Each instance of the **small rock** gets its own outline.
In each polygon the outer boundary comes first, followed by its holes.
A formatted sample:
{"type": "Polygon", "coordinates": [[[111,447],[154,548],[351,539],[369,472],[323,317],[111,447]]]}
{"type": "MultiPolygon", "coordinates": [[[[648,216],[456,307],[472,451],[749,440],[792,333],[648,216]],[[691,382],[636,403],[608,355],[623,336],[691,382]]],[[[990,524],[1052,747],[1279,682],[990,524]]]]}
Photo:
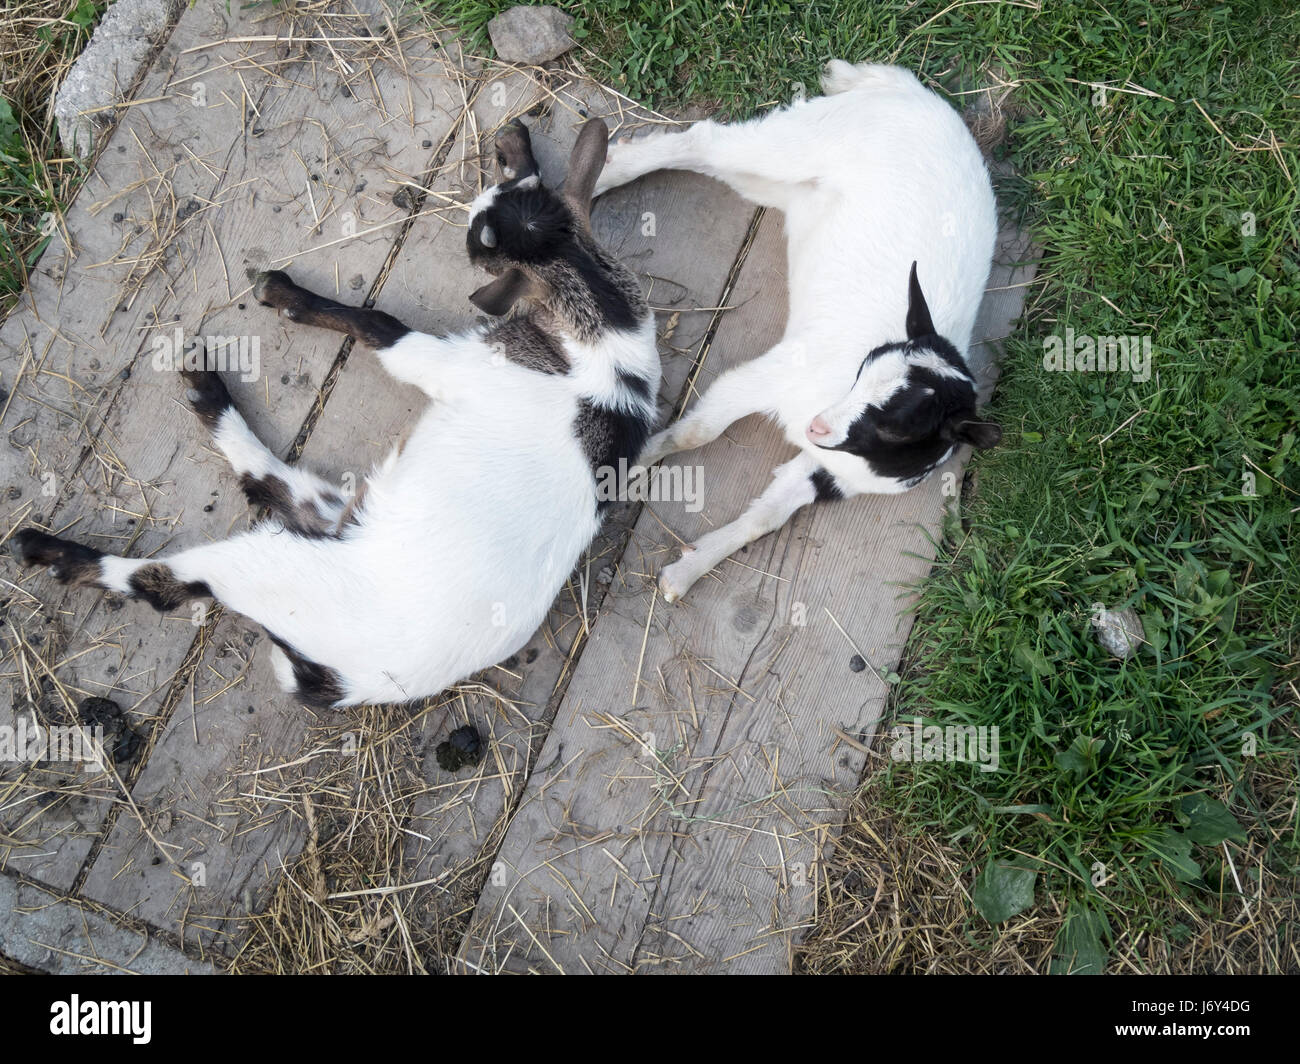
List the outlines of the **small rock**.
{"type": "MultiPolygon", "coordinates": [[[[107,8],[89,43],[68,71],[54,96],[54,114],[61,142],[66,152],[83,160],[88,159],[112,123],[112,112],[103,109],[122,102],[121,95],[132,83],[137,72],[146,61],[153,47],[182,7],[181,0],[118,0],[107,8]]],[[[126,145],[119,145],[119,151],[126,151],[126,145]]]]}
{"type": "Polygon", "coordinates": [[[864,671],[866,667],[865,659],[860,654],[854,654],[849,661],[849,667],[852,672],[857,673],[864,671]]]}
{"type": "Polygon", "coordinates": [[[446,771],[455,772],[465,765],[476,763],[483,757],[484,747],[481,735],[474,725],[465,725],[452,732],[447,741],[438,745],[435,752],[438,763],[446,771]]]}
{"type": "Polygon", "coordinates": [[[1113,656],[1120,659],[1126,659],[1134,655],[1146,639],[1140,618],[1134,610],[1112,611],[1101,609],[1094,614],[1092,622],[1096,631],[1098,642],[1113,656]]]}
{"type": "Polygon", "coordinates": [[[499,60],[527,65],[538,65],[554,59],[571,49],[576,43],[569,32],[574,22],[573,17],[552,6],[516,6],[494,17],[488,24],[489,35],[499,60]]]}

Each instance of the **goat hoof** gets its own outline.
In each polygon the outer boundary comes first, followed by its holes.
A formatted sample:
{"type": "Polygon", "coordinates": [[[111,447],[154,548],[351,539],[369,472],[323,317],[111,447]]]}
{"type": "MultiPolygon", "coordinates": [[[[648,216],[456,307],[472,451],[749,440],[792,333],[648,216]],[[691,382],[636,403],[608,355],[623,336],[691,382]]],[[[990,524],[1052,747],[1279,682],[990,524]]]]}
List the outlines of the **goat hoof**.
{"type": "Polygon", "coordinates": [[[256,277],[253,288],[253,296],[260,304],[276,308],[283,308],[296,302],[299,289],[284,271],[273,270],[260,272],[256,277]]]}
{"type": "Polygon", "coordinates": [[[695,581],[695,576],[686,570],[681,560],[664,568],[661,572],[658,579],[658,588],[665,601],[670,604],[674,603],[683,597],[695,581]]]}
{"type": "Polygon", "coordinates": [[[19,560],[26,567],[41,566],[47,567],[55,578],[64,584],[91,582],[98,573],[102,552],[86,546],[58,538],[34,528],[23,528],[15,536],[19,560]]]}
{"type": "Polygon", "coordinates": [[[195,413],[209,429],[214,431],[223,413],[234,405],[229,393],[218,372],[211,370],[187,370],[181,372],[187,388],[186,398],[195,413]]]}

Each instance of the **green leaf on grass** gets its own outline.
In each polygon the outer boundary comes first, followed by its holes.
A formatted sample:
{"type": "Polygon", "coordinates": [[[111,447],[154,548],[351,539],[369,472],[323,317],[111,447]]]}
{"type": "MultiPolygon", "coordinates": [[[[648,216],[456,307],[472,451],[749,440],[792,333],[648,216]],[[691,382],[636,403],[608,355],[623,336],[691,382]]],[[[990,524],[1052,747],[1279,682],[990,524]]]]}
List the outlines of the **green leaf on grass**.
{"type": "Polygon", "coordinates": [[[1245,842],[1247,838],[1245,830],[1222,803],[1205,795],[1193,795],[1182,798],[1179,804],[1178,817],[1191,841],[1205,846],[1216,846],[1228,839],[1245,842]]]}
{"type": "Polygon", "coordinates": [[[1151,843],[1152,848],[1160,857],[1165,866],[1179,882],[1192,883],[1202,883],[1202,871],[1199,863],[1191,857],[1192,839],[1189,835],[1167,826],[1152,836],[1151,843]]]}
{"type": "Polygon", "coordinates": [[[1014,658],[1032,674],[1038,676],[1050,676],[1055,674],[1055,667],[1040,651],[1021,643],[1014,648],[1014,658]]]}
{"type": "Polygon", "coordinates": [[[1109,955],[1103,940],[1110,936],[1110,926],[1104,914],[1088,908],[1082,908],[1076,903],[1071,909],[1056,936],[1050,973],[1054,975],[1103,975],[1109,955]]]}
{"type": "Polygon", "coordinates": [[[1056,766],[1076,780],[1083,780],[1097,768],[1099,758],[1106,745],[1106,741],[1079,734],[1068,749],[1053,756],[1056,766]]]}
{"type": "Polygon", "coordinates": [[[991,860],[978,879],[972,892],[972,900],[977,911],[991,924],[1000,923],[1025,910],[1033,904],[1034,896],[1035,871],[1023,857],[1010,860],[998,859],[991,860]]]}

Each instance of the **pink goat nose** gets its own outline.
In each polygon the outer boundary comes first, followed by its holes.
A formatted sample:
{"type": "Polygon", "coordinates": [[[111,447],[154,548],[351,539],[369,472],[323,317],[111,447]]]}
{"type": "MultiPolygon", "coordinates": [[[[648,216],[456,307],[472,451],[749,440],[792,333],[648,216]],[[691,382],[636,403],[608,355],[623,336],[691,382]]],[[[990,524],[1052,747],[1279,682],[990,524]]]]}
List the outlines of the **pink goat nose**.
{"type": "Polygon", "coordinates": [[[823,418],[819,415],[812,420],[807,430],[807,435],[812,439],[817,440],[828,436],[832,433],[830,427],[823,418]]]}

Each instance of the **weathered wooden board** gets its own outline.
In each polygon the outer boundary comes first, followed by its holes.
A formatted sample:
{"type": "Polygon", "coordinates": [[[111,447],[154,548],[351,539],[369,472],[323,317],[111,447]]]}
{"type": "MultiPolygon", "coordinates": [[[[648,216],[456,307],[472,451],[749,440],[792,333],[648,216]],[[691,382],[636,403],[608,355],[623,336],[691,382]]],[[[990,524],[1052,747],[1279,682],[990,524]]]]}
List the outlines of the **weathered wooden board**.
{"type": "MultiPolygon", "coordinates": [[[[912,619],[898,588],[926,573],[945,503],[943,474],[960,470],[956,459],[923,487],[906,495],[806,508],[785,528],[750,546],[670,608],[634,585],[623,585],[602,611],[497,859],[505,874],[486,886],[460,957],[474,970],[771,972],[787,970],[792,946],[815,915],[820,859],[862,768],[861,740],[870,736],[887,691],[873,669],[853,672],[849,661],[856,652],[881,671],[895,666],[912,619]]],[[[640,521],[622,569],[654,571],[675,556],[665,527],[685,541],[737,515],[790,450],[771,425],[749,417],[702,451],[669,460],[702,465],[707,490],[702,514],[658,503],[640,521]]],[[[711,350],[702,385],[729,365],[751,358],[780,337],[784,319],[784,243],[777,215],[768,214],[740,275],[733,301],[711,350]]],[[[983,335],[1006,335],[990,320],[1007,301],[988,300],[983,335]]]]}
{"type": "MultiPolygon", "coordinates": [[[[241,147],[251,111],[262,98],[268,76],[234,73],[241,49],[227,45],[185,57],[186,49],[227,37],[236,23],[221,12],[193,9],[185,13],[140,88],[139,98],[156,102],[129,108],[50,248],[32,273],[30,287],[0,333],[0,375],[8,392],[2,419],[9,448],[0,448],[0,470],[6,490],[1,524],[5,535],[28,521],[95,532],[124,548],[139,531],[153,536],[138,545],[155,549],[165,539],[166,510],[153,519],[159,490],[129,478],[114,456],[116,442],[104,427],[148,353],[150,337],[172,323],[173,292],[220,202],[224,170],[241,147]],[[102,508],[93,492],[106,484],[118,485],[113,504],[102,508]],[[185,62],[202,77],[177,85],[176,67],[185,62]],[[193,95],[200,80],[209,94],[193,95]]],[[[149,680],[125,667],[126,644],[113,638],[92,668],[84,644],[72,651],[75,634],[100,607],[99,595],[67,592],[43,573],[20,572],[7,552],[0,560],[6,581],[13,581],[5,669],[15,709],[21,709],[44,688],[62,684],[68,700],[113,691],[130,707],[150,696],[149,680]],[[19,651],[19,637],[37,652],[19,651]],[[41,674],[51,664],[54,679],[41,674]]],[[[56,885],[71,886],[118,788],[102,776],[74,788],[59,780],[41,781],[23,769],[3,776],[6,832],[20,844],[5,849],[0,860],[56,885]],[[74,792],[33,819],[27,813],[42,787],[74,792]]],[[[170,402],[154,411],[158,429],[174,430],[176,414],[170,402]]]]}
{"type": "MultiPolygon", "coordinates": [[[[258,887],[296,851],[293,816],[244,796],[266,794],[259,772],[297,753],[310,720],[302,708],[278,691],[262,654],[251,666],[248,660],[265,637],[241,618],[223,617],[195,651],[194,671],[133,792],[141,816],[120,816],[86,878],[82,892],[208,946],[246,911],[258,887]]],[[[316,290],[359,302],[375,290],[399,235],[411,201],[394,193],[419,181],[453,133],[463,107],[465,84],[449,75],[448,57],[433,37],[403,34],[402,55],[370,62],[368,76],[344,94],[338,69],[315,63],[288,78],[282,137],[243,179],[252,188],[250,203],[223,216],[225,257],[236,247],[240,273],[287,262],[295,279],[316,290]],[[253,208],[276,195],[341,220],[318,235],[300,216],[293,226],[279,226],[253,208]],[[314,76],[310,110],[302,112],[304,80],[314,76]],[[314,135],[323,143],[299,165],[314,135]]],[[[272,448],[286,454],[344,345],[339,334],[295,327],[252,302],[233,324],[274,336],[256,388],[234,391],[244,413],[272,448]],[[306,402],[295,403],[294,388],[303,387],[306,402]]],[[[181,450],[189,464],[218,485],[233,514],[200,531],[217,538],[247,519],[247,506],[222,458],[204,451],[196,425],[188,427],[195,444],[181,450]]],[[[411,404],[369,403],[363,411],[319,423],[338,446],[350,441],[355,459],[359,423],[378,442],[411,404]]],[[[124,436],[138,433],[147,410],[143,393],[124,415],[124,436]]],[[[194,499],[194,483],[176,478],[179,499],[194,499]]],[[[268,135],[276,112],[263,103],[268,135]]],[[[172,638],[182,657],[190,645],[172,638]]]]}
{"type": "Polygon", "coordinates": [[[213,974],[215,970],[210,964],[190,958],[158,938],[146,928],[129,926],[119,916],[68,900],[55,891],[43,889],[29,881],[21,881],[6,873],[0,873],[0,953],[36,970],[57,974],[154,974],[158,975],[213,974]]]}

